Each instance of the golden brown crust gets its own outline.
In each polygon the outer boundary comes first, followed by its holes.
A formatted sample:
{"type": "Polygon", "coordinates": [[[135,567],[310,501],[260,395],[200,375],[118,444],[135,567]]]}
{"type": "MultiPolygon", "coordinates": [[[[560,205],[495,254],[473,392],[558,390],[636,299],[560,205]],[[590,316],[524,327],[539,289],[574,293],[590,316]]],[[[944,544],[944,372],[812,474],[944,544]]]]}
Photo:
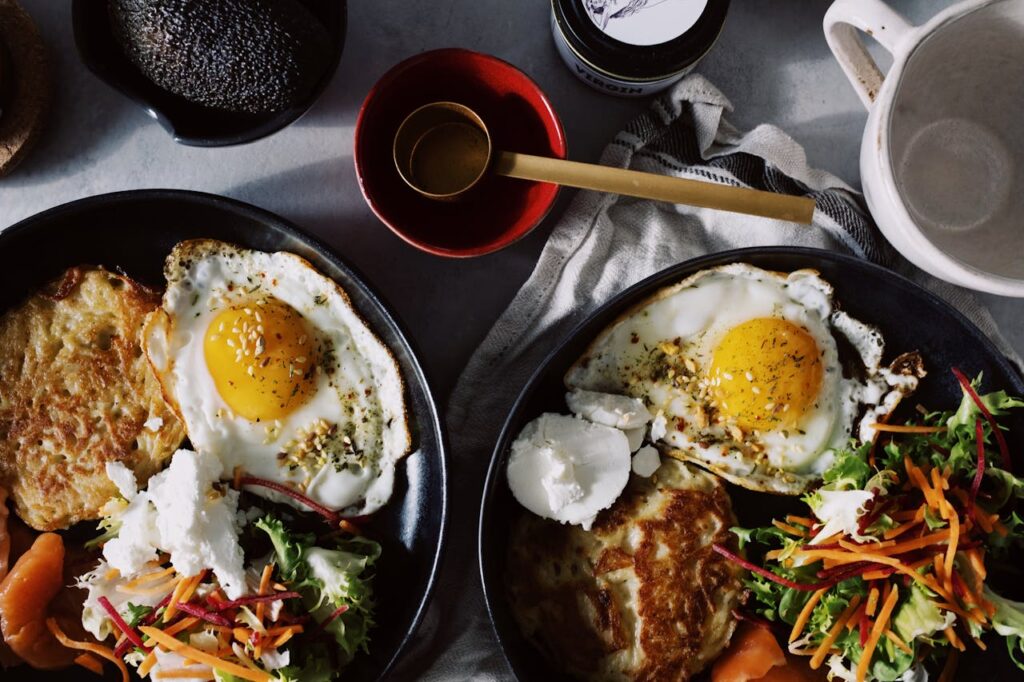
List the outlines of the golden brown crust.
{"type": "Polygon", "coordinates": [[[590,532],[526,514],[514,527],[509,550],[508,591],[513,611],[523,630],[551,659],[579,678],[599,680],[686,680],[696,674],[725,647],[735,625],[730,610],[738,604],[741,588],[739,568],[712,551],[711,543],[735,544],[729,529],[735,522],[725,488],[712,476],[670,460],[657,473],[658,480],[633,477],[626,492],[611,508],[600,514],[590,532]]]}
{"type": "Polygon", "coordinates": [[[141,486],[168,459],[184,438],[184,430],[165,402],[139,344],[144,317],[160,302],[157,294],[125,277],[98,269],[72,268],[64,276],[0,318],[0,483],[10,488],[18,515],[37,530],[54,530],[100,516],[100,508],[117,490],[105,474],[106,462],[119,461],[135,471],[141,486]]]}

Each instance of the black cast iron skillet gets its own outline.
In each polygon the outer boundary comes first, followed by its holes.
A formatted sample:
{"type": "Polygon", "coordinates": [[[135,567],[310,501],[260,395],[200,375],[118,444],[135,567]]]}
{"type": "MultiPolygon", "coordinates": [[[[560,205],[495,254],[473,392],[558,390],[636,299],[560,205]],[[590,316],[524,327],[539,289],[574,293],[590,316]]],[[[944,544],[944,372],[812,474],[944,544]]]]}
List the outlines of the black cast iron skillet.
{"type": "MultiPolygon", "coordinates": [[[[360,274],[323,244],[276,215],[250,205],[209,194],[172,190],[142,190],[94,196],[50,209],[0,232],[0,312],[7,309],[71,266],[89,264],[120,270],[143,283],[162,290],[164,259],[176,242],[192,238],[213,238],[264,251],[288,251],[306,258],[322,273],[339,283],[369,326],[391,350],[400,365],[406,385],[406,396],[415,450],[399,464],[392,500],[365,525],[365,532],[383,544],[383,553],[376,566],[377,624],[371,632],[370,654],[360,654],[344,672],[344,679],[364,681],[384,679],[411,640],[423,616],[432,591],[444,543],[447,514],[447,461],[446,438],[427,379],[399,322],[360,274]]],[[[78,667],[48,674],[23,666],[0,673],[2,679],[51,682],[89,679],[93,675],[78,667]]]]}
{"type": "MultiPolygon", "coordinates": [[[[766,269],[786,272],[813,267],[834,287],[837,304],[858,319],[879,327],[886,340],[886,363],[903,351],[920,350],[929,373],[914,396],[901,409],[909,410],[917,403],[943,410],[959,404],[961,391],[949,368],[957,365],[971,377],[984,372],[983,391],[1003,389],[1024,396],[1024,382],[1008,361],[974,325],[943,301],[898,274],[855,258],[815,249],[781,247],[736,250],[696,259],[669,268],[623,291],[575,329],[545,360],[521,393],[504,426],[493,455],[483,493],[479,531],[479,554],[485,598],[496,636],[516,676],[524,682],[558,680],[564,677],[520,634],[505,596],[506,545],[511,522],[524,512],[509,492],[505,471],[510,445],[524,424],[545,411],[566,412],[562,376],[598,334],[628,308],[663,287],[677,282],[702,269],[735,262],[745,262],[766,269]]],[[[972,648],[961,660],[957,679],[968,680],[979,674],[997,680],[1024,679],[1024,675],[1009,661],[1001,638],[989,636],[987,654],[972,648]]],[[[769,525],[772,518],[800,506],[794,499],[753,492],[729,485],[739,523],[746,527],[769,525]]],[[[1016,414],[1009,437],[1012,451],[1019,454],[1024,437],[1024,415],[1016,414]]],[[[1019,582],[999,585],[1007,597],[1021,599],[1024,587],[1019,582]]],[[[1024,456],[1014,459],[1018,471],[1024,468],[1024,456]]]]}

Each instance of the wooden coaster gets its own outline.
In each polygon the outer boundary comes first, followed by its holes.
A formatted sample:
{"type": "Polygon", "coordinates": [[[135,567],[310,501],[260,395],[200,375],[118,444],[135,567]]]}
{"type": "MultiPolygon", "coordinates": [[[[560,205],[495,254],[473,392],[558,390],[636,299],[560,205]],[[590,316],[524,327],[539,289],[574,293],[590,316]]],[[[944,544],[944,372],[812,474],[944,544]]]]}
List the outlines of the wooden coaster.
{"type": "Polygon", "coordinates": [[[26,155],[38,136],[50,99],[51,89],[49,67],[44,45],[32,18],[13,0],[0,0],[0,86],[0,160],[0,176],[9,173],[26,155]]]}

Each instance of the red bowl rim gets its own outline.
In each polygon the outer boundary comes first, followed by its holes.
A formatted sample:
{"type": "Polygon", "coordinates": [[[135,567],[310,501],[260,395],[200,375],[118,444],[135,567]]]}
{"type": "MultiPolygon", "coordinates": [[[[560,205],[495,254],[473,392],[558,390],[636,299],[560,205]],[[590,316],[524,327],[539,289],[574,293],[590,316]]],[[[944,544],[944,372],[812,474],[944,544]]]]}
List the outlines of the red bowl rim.
{"type": "Polygon", "coordinates": [[[457,249],[445,248],[412,237],[390,222],[367,190],[363,173],[360,135],[364,122],[364,118],[371,102],[405,70],[421,62],[448,55],[463,55],[486,60],[515,72],[535,91],[543,105],[543,110],[537,111],[553,123],[556,135],[553,141],[557,158],[567,158],[567,142],[563,126],[548,97],[535,80],[513,64],[492,55],[462,48],[439,48],[408,57],[391,68],[372,86],[360,107],[354,131],[353,158],[358,185],[365,201],[377,218],[402,240],[414,247],[430,254],[451,258],[468,258],[490,254],[513,244],[529,234],[546,219],[558,198],[561,188],[556,189],[544,211],[532,225],[520,234],[512,237],[504,233],[492,242],[478,246],[457,249]]]}

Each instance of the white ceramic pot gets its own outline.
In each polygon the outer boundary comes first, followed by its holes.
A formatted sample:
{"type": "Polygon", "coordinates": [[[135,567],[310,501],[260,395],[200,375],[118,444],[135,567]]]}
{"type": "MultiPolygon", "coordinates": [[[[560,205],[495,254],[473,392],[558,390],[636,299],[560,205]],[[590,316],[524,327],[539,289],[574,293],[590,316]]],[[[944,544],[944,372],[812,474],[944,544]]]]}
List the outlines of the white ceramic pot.
{"type": "Polygon", "coordinates": [[[967,0],[946,9],[921,26],[913,26],[881,0],[836,0],[825,15],[824,27],[829,46],[869,112],[861,149],[861,174],[866,200],[879,227],[895,248],[916,265],[938,277],[962,286],[1000,295],[1024,297],[1024,11],[1024,0],[967,0]],[[893,65],[884,77],[859,36],[858,29],[876,40],[893,55],[893,65]]]}

